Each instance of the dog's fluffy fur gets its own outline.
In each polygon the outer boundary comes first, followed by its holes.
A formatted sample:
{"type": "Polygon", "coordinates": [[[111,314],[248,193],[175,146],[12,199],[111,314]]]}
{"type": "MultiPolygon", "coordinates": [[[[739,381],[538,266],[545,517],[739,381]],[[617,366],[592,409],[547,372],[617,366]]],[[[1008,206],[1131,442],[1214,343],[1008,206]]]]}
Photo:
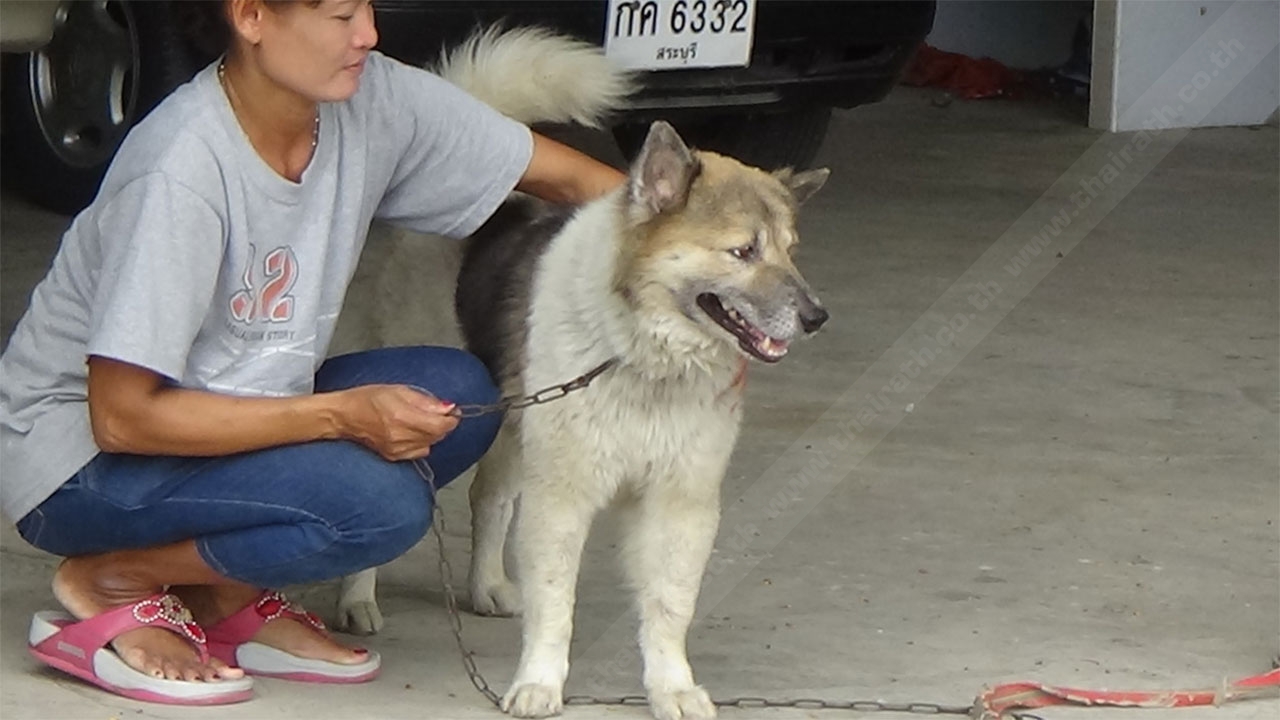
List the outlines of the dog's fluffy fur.
{"type": "Polygon", "coordinates": [[[602,119],[623,103],[635,87],[631,76],[614,70],[607,65],[596,46],[557,35],[539,27],[520,27],[507,30],[495,26],[474,35],[446,54],[429,69],[479,98],[499,103],[502,111],[509,116],[526,122],[563,123],[573,122],[589,127],[600,127],[602,119]]]}
{"type": "MultiPolygon", "coordinates": [[[[720,487],[740,426],[746,358],[776,363],[795,337],[817,330],[827,315],[792,263],[797,207],[826,180],[826,171],[767,173],[718,155],[688,149],[670,125],[655,122],[623,188],[578,209],[556,208],[524,196],[511,199],[468,243],[457,285],[457,313],[467,346],[485,362],[506,393],[521,393],[566,381],[613,357],[618,363],[584,391],[509,416],[494,446],[482,461],[470,491],[473,513],[472,604],[480,614],[523,614],[523,651],[515,679],[503,700],[503,710],[519,717],[539,717],[560,712],[567,671],[576,578],[584,542],[594,514],[611,505],[620,515],[623,566],[638,603],[645,687],[656,718],[713,718],[716,709],[693,677],[684,643],[718,524],[720,487]],[[514,538],[520,588],[507,577],[502,551],[519,497],[514,538]]],[[[624,98],[631,81],[610,68],[596,48],[540,31],[482,34],[440,63],[442,75],[524,123],[565,118],[591,125],[624,98]]]]}

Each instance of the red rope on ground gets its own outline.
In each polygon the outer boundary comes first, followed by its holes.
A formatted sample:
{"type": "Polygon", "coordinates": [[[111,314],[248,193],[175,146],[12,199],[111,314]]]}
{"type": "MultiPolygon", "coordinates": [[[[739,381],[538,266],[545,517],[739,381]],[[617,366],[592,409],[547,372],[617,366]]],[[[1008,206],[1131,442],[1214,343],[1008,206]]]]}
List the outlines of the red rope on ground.
{"type": "Polygon", "coordinates": [[[978,706],[983,712],[983,720],[998,720],[1017,710],[1028,710],[1061,705],[1164,708],[1214,705],[1272,694],[1280,685],[1280,668],[1266,673],[1225,683],[1220,688],[1209,690],[1179,691],[1112,691],[1057,687],[1028,682],[1004,684],[988,689],[978,699],[978,706]]]}

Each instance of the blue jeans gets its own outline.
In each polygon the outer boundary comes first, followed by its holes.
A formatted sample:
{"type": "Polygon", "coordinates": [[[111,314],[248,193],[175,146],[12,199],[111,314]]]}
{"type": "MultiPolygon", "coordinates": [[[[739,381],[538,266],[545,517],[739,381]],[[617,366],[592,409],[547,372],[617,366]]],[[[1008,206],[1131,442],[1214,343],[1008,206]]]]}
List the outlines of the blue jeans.
{"type": "MultiPolygon", "coordinates": [[[[213,458],[167,457],[101,453],[17,525],[20,533],[30,544],[56,555],[71,556],[150,547],[194,538],[200,555],[217,573],[245,583],[271,588],[338,577],[387,562],[404,553],[423,537],[431,520],[431,491],[411,462],[390,462],[359,444],[346,441],[319,441],[213,458]]],[[[355,353],[327,359],[316,375],[316,392],[381,383],[414,385],[457,404],[491,403],[499,394],[484,365],[470,354],[452,348],[404,347],[355,353]]],[[[462,420],[455,430],[431,448],[429,469],[438,489],[476,462],[495,439],[502,417],[496,414],[462,420]]]]}

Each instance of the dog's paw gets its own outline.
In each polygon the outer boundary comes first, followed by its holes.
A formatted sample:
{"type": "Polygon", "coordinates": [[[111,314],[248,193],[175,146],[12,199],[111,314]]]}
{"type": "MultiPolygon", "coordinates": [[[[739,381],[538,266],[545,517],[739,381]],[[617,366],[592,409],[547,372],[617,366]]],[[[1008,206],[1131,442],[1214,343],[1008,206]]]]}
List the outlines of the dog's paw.
{"type": "Polygon", "coordinates": [[[520,590],[518,585],[507,580],[495,583],[473,585],[471,592],[473,611],[478,615],[509,617],[520,614],[521,609],[520,590]]]}
{"type": "Polygon", "coordinates": [[[370,635],[375,634],[382,629],[384,621],[376,602],[367,600],[350,602],[343,602],[339,604],[337,615],[336,630],[356,635],[370,635]]]}
{"type": "Polygon", "coordinates": [[[528,718],[541,718],[560,714],[563,708],[562,691],[559,686],[531,683],[526,683],[513,686],[502,699],[501,710],[515,717],[528,718]]]}
{"type": "Polygon", "coordinates": [[[713,720],[717,716],[717,711],[708,694],[701,686],[694,686],[688,689],[671,692],[649,692],[649,701],[651,712],[657,720],[713,720]]]}

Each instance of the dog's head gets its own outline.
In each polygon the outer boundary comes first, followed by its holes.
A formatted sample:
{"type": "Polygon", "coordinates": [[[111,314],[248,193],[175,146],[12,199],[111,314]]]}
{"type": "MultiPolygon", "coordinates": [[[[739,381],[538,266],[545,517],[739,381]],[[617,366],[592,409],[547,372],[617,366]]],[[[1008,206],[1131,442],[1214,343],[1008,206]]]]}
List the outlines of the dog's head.
{"type": "Polygon", "coordinates": [[[623,200],[629,230],[618,277],[619,289],[646,310],[680,317],[704,336],[736,346],[743,354],[770,363],[780,361],[795,338],[818,330],[829,316],[792,261],[799,241],[795,226],[797,208],[824,184],[830,172],[825,169],[797,173],[787,170],[770,173],[713,153],[691,151],[669,124],[655,122],[632,168],[623,200]]]}

